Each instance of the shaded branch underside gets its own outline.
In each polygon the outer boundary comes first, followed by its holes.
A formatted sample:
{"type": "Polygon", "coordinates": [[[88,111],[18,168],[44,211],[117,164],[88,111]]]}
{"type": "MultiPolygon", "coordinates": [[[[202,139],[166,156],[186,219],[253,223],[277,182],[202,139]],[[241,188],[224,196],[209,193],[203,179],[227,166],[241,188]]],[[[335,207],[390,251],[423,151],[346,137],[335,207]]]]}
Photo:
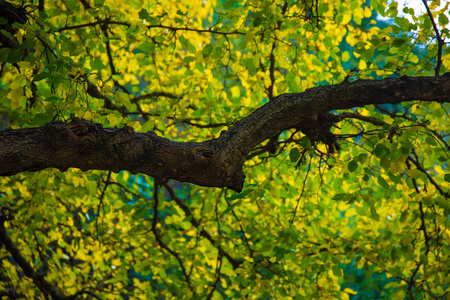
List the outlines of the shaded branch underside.
{"type": "Polygon", "coordinates": [[[79,168],[84,171],[92,169],[109,170],[116,172],[123,170],[150,175],[162,183],[170,179],[188,182],[204,186],[230,188],[238,192],[242,190],[245,178],[242,168],[246,157],[254,147],[273,136],[278,132],[292,128],[309,128],[318,124],[315,116],[339,109],[345,109],[373,104],[398,103],[411,100],[450,102],[450,75],[437,77],[403,77],[394,79],[345,81],[340,84],[313,88],[301,93],[282,94],[238,122],[227,131],[223,132],[219,138],[202,142],[176,142],[157,136],[154,132],[136,133],[130,127],[118,128],[103,128],[102,125],[79,119],[73,119],[71,123],[54,122],[42,127],[0,131],[0,176],[8,176],[27,171],[36,171],[51,167],[64,171],[71,167],[79,168]]]}

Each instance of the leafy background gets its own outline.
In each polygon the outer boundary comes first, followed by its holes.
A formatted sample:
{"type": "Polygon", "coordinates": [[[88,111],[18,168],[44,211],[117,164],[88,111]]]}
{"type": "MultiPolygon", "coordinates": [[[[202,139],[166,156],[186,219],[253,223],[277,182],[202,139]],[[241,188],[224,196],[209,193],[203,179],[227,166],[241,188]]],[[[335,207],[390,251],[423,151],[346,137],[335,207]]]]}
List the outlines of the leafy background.
{"type": "MultiPolygon", "coordinates": [[[[448,296],[450,281],[450,236],[448,104],[410,102],[399,105],[371,106],[333,113],[343,116],[333,129],[341,149],[333,153],[323,144],[313,142],[296,128],[279,134],[276,153],[268,152],[264,144],[252,151],[246,164],[246,185],[242,193],[175,182],[159,186],[149,176],[73,169],[63,173],[53,169],[0,178],[1,210],[14,216],[3,225],[28,263],[52,285],[57,285],[65,294],[104,299],[183,298],[319,299],[442,298],[448,296]]],[[[426,12],[416,17],[412,8],[382,1],[180,1],[67,1],[27,2],[28,22],[9,25],[2,21],[1,34],[14,43],[1,45],[0,129],[43,126],[49,122],[79,117],[111,127],[131,126],[137,132],[155,131],[158,135],[180,141],[199,141],[213,138],[258,107],[282,93],[299,92],[318,85],[336,84],[344,80],[443,74],[450,69],[450,47],[436,42],[435,23],[443,39],[448,35],[449,2],[428,1],[432,19],[426,12]]],[[[0,251],[0,286],[4,291],[11,287],[25,298],[42,297],[41,292],[3,247],[0,251]]]]}

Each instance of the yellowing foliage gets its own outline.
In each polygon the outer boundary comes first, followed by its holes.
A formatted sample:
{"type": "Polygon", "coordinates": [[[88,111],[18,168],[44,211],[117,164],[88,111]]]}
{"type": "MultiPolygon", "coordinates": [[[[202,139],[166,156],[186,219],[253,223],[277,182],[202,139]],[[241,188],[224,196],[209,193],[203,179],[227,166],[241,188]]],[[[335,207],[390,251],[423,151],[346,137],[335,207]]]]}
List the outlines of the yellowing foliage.
{"type": "MultiPolygon", "coordinates": [[[[441,298],[449,295],[450,239],[448,104],[419,102],[380,106],[374,105],[331,113],[342,117],[331,130],[338,138],[339,150],[332,153],[327,145],[311,140],[295,128],[280,133],[275,154],[264,150],[264,144],[251,152],[245,165],[246,185],[242,193],[171,182],[158,187],[152,177],[124,172],[66,170],[48,170],[0,178],[0,219],[9,237],[33,270],[65,295],[86,299],[92,294],[101,299],[280,299],[441,298]]],[[[427,15],[400,16],[397,2],[324,0],[320,1],[133,1],[115,0],[26,1],[29,22],[0,28],[16,46],[0,45],[0,129],[43,126],[49,122],[79,117],[111,127],[131,126],[137,132],[151,131],[175,141],[199,141],[218,137],[221,132],[280,94],[298,92],[317,86],[357,80],[412,75],[433,75],[440,56],[440,74],[450,71],[449,43],[436,44],[433,22],[448,42],[448,3],[427,0],[434,22],[427,15]],[[380,16],[391,19],[384,24],[380,16]]],[[[0,291],[12,289],[26,299],[50,297],[24,271],[9,248],[1,247],[0,291]]],[[[414,14],[407,6],[402,13],[414,14]]]]}

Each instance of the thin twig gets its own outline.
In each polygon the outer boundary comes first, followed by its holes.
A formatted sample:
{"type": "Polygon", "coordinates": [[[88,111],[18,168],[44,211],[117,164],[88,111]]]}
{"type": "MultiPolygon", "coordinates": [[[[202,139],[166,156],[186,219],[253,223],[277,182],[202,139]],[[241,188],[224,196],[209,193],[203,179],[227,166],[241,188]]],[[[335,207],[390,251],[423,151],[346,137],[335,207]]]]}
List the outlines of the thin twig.
{"type": "Polygon", "coordinates": [[[443,45],[445,44],[438,29],[435,21],[432,15],[432,13],[428,5],[426,0],[422,0],[423,3],[427,11],[427,13],[432,24],[433,28],[435,32],[438,45],[437,60],[435,70],[435,76],[439,76],[440,68],[442,64],[442,53],[443,45]]]}

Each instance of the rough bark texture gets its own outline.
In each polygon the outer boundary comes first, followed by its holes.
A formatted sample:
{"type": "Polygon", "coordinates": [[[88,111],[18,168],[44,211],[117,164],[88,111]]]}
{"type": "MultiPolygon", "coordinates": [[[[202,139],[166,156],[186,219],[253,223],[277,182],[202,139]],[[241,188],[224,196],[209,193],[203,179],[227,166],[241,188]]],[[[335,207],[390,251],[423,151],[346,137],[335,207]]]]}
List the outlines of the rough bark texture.
{"type": "Polygon", "coordinates": [[[154,133],[136,133],[129,127],[111,129],[80,119],[74,119],[71,123],[53,122],[43,127],[0,131],[0,176],[7,176],[26,171],[36,171],[51,167],[64,171],[73,166],[82,170],[97,169],[118,172],[122,170],[147,174],[162,182],[173,179],[211,187],[228,187],[238,192],[242,190],[245,178],[242,168],[246,157],[252,148],[281,131],[291,128],[309,128],[320,125],[314,116],[326,113],[333,110],[360,107],[371,104],[398,103],[411,100],[450,102],[450,76],[445,75],[438,77],[403,77],[394,79],[390,78],[378,81],[371,80],[345,81],[342,84],[312,88],[302,93],[284,94],[277,97],[238,122],[227,131],[222,133],[219,138],[202,142],[175,142],[158,136],[154,133]]]}

